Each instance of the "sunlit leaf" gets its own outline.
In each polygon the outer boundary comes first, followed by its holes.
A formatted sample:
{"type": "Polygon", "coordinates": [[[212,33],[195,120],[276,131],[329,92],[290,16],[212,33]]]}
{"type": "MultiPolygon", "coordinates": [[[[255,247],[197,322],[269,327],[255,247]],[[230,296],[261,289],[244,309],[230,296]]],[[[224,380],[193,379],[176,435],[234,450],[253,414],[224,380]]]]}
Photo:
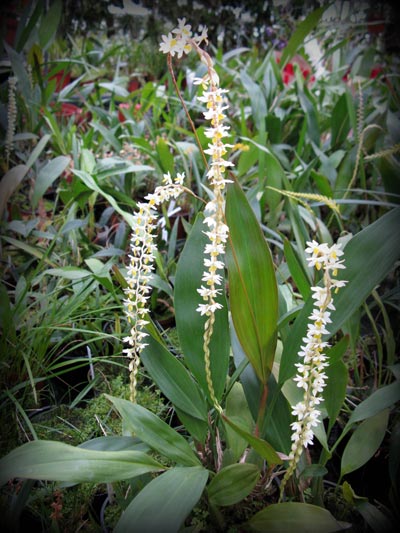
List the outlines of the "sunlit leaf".
{"type": "Polygon", "coordinates": [[[270,251],[253,211],[240,187],[236,182],[228,185],[226,207],[226,216],[229,229],[229,245],[227,249],[227,261],[229,280],[230,302],[232,318],[238,338],[242,347],[261,382],[266,383],[271,371],[275,353],[277,334],[278,304],[278,294],[274,268],[270,251]]]}

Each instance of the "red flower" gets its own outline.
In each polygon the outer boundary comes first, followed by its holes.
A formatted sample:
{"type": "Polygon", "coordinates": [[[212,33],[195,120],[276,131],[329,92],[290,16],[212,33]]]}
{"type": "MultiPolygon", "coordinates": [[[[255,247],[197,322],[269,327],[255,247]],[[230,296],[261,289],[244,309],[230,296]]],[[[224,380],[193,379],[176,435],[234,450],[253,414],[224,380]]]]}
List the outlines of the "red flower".
{"type": "Polygon", "coordinates": [[[136,117],[137,112],[142,108],[140,107],[142,107],[140,103],[136,103],[133,107],[131,103],[126,102],[124,103],[120,103],[118,106],[118,118],[121,123],[125,122],[125,116],[123,112],[123,109],[132,110],[133,108],[133,112],[136,117]]]}
{"type": "Polygon", "coordinates": [[[377,78],[380,73],[383,72],[383,69],[381,65],[375,65],[372,69],[370,73],[370,79],[374,79],[377,78]]]}
{"type": "Polygon", "coordinates": [[[70,117],[74,117],[74,122],[76,125],[80,125],[91,118],[89,113],[84,113],[82,109],[71,103],[63,102],[60,104],[56,104],[56,110],[55,114],[59,117],[69,119],[70,117]]]}
{"type": "Polygon", "coordinates": [[[130,109],[131,105],[131,104],[127,103],[120,103],[118,106],[118,116],[119,122],[123,123],[126,119],[124,114],[122,110],[125,109],[130,109]]]}
{"type": "MultiPolygon", "coordinates": [[[[311,72],[311,68],[307,61],[302,57],[297,55],[293,58],[292,62],[288,62],[285,66],[282,71],[282,80],[285,85],[289,85],[295,78],[295,74],[294,65],[297,65],[300,69],[301,72],[304,79],[310,82],[315,82],[315,76],[310,76],[311,72]]],[[[276,56],[276,60],[279,65],[281,58],[281,53],[277,51],[276,56]]]]}

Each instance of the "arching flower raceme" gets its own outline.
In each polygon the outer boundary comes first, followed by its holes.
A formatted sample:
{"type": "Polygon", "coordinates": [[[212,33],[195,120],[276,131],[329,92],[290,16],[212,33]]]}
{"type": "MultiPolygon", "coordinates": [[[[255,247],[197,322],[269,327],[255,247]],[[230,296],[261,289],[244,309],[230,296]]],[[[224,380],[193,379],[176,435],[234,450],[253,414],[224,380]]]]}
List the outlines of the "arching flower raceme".
{"type": "Polygon", "coordinates": [[[123,351],[130,360],[129,366],[130,378],[131,400],[135,402],[137,379],[137,374],[140,362],[140,353],[146,347],[145,339],[148,335],[145,329],[148,324],[149,309],[147,303],[151,292],[150,281],[154,267],[154,256],[156,249],[154,231],[158,217],[156,209],[161,204],[179,196],[184,190],[183,184],[184,174],[178,174],[173,183],[169,173],[164,175],[163,185],[156,188],[154,192],[146,196],[147,203],[143,202],[138,204],[139,211],[134,215],[134,221],[130,243],[129,264],[127,270],[127,287],[124,291],[125,295],[124,303],[125,311],[130,327],[129,335],[122,340],[129,345],[123,351]]]}
{"type": "Polygon", "coordinates": [[[206,376],[210,397],[216,409],[222,411],[214,392],[211,376],[210,365],[210,350],[209,345],[213,333],[215,318],[215,313],[223,306],[216,300],[221,291],[223,280],[224,263],[221,259],[224,253],[229,231],[228,227],[225,223],[225,202],[224,189],[229,181],[226,177],[226,169],[233,164],[223,158],[231,146],[223,141],[229,135],[229,128],[224,122],[226,118],[225,111],[228,107],[225,96],[228,91],[219,87],[219,78],[211,58],[207,52],[200,48],[200,44],[207,41],[207,30],[203,27],[200,34],[193,35],[190,25],[186,24],[186,19],[178,19],[178,27],[174,29],[166,36],[162,36],[161,51],[180,58],[184,53],[189,53],[191,49],[195,49],[201,60],[207,67],[207,73],[201,78],[195,78],[193,83],[203,87],[203,94],[197,99],[205,105],[204,118],[210,123],[210,127],[206,128],[204,134],[209,140],[208,146],[204,153],[210,156],[210,162],[207,166],[207,177],[212,193],[211,198],[205,208],[205,223],[209,229],[205,233],[210,241],[205,245],[204,256],[204,272],[201,280],[202,284],[198,290],[203,302],[198,305],[197,310],[201,315],[206,317],[204,328],[203,343],[206,376]]]}
{"type": "Polygon", "coordinates": [[[324,369],[329,365],[324,350],[330,345],[322,340],[323,335],[329,334],[329,329],[331,311],[335,309],[332,298],[332,291],[336,292],[341,287],[345,285],[346,281],[333,279],[337,274],[338,270],[345,268],[344,261],[339,258],[344,254],[339,245],[320,244],[315,241],[309,241],[306,250],[308,265],[323,272],[323,285],[311,287],[314,308],[309,317],[309,322],[306,335],[303,339],[303,343],[298,354],[301,362],[296,363],[297,374],[294,380],[299,388],[303,389],[303,399],[292,407],[292,415],[297,419],[291,424],[292,432],[292,444],[289,456],[289,465],[281,484],[281,498],[287,482],[293,474],[304,449],[313,443],[313,428],[319,424],[321,411],[317,408],[323,398],[322,394],[325,386],[327,377],[324,369]]]}

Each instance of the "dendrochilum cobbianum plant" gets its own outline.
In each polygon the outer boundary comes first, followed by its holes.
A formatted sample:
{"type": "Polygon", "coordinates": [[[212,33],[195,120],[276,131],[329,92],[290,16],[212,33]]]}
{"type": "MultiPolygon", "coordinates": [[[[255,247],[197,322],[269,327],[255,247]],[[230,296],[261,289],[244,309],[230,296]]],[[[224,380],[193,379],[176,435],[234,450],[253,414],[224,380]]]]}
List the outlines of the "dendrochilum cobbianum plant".
{"type": "MultiPolygon", "coordinates": [[[[399,209],[391,210],[354,236],[342,234],[340,203],[324,201],[324,208],[335,210],[340,236],[335,245],[320,221],[318,202],[325,199],[302,190],[293,191],[272,145],[267,143],[264,117],[255,117],[254,125],[265,129],[253,138],[255,148],[259,148],[266,175],[258,175],[257,188],[248,187],[233,164],[232,146],[246,141],[246,110],[231,114],[233,89],[226,90],[221,62],[214,60],[207,50],[208,36],[205,26],[195,33],[183,17],[176,27],[161,38],[159,51],[165,54],[171,79],[194,135],[181,128],[198,146],[201,156],[196,187],[202,187],[203,208],[197,200],[187,224],[183,249],[178,251],[171,285],[178,343],[171,343],[168,334],[152,324],[150,300],[156,265],[159,208],[185,194],[188,201],[199,197],[187,172],[165,173],[161,184],[136,205],[135,213],[125,217],[131,225],[130,249],[126,262],[126,282],[121,305],[129,324],[123,338],[130,376],[130,400],[106,395],[123,420],[124,436],[104,436],[75,447],[59,442],[35,440],[17,448],[0,460],[0,483],[17,478],[80,483],[103,483],[126,482],[129,486],[124,509],[114,531],[165,531],[175,533],[187,529],[222,531],[310,531],[332,533],[350,527],[324,506],[323,471],[344,438],[352,433],[345,445],[335,492],[356,504],[360,500],[343,477],[366,463],[377,450],[388,428],[389,410],[396,401],[395,383],[386,384],[385,395],[371,396],[351,409],[345,402],[349,372],[345,355],[350,343],[344,327],[387,274],[398,257],[385,240],[399,221],[399,209]],[[139,364],[170,404],[168,421],[139,404],[137,396],[139,364]],[[192,102],[181,94],[174,73],[175,66],[184,63],[187,54],[197,54],[199,68],[191,79],[200,94],[192,102]],[[373,431],[379,438],[361,450],[360,438],[373,431]],[[284,234],[291,221],[298,221],[293,244],[284,234]],[[230,117],[243,116],[242,133],[235,132],[230,117]],[[191,108],[197,113],[200,103],[203,112],[200,126],[191,119],[191,108]],[[339,437],[332,438],[332,429],[340,420],[345,422],[339,437]],[[282,202],[288,202],[287,217],[281,227],[278,223],[283,217],[282,202]],[[269,238],[268,220],[274,220],[273,239],[269,238]],[[204,516],[208,524],[197,525],[197,516],[204,516]],[[276,207],[271,219],[262,217],[276,207]],[[367,264],[368,277],[362,273],[367,264]]],[[[282,71],[307,30],[315,27],[323,10],[308,17],[283,56],[282,64],[270,69],[263,83],[276,76],[283,89],[282,71]]],[[[260,100],[263,96],[243,70],[241,78],[260,100]]],[[[278,118],[272,112],[279,99],[273,99],[270,125],[278,118]]],[[[303,101],[314,86],[301,89],[303,101]]],[[[237,83],[229,66],[229,83],[237,83]]],[[[290,90],[303,81],[299,75],[290,90]]],[[[245,165],[257,168],[252,158],[245,165]]],[[[176,145],[165,143],[173,151],[176,145]]]]}
{"type": "Polygon", "coordinates": [[[335,309],[332,293],[345,286],[346,281],[335,279],[339,269],[344,269],[344,261],[339,259],[344,253],[339,245],[320,244],[313,240],[307,243],[306,253],[308,266],[315,268],[323,273],[323,284],[311,287],[314,308],[310,316],[306,335],[303,339],[304,344],[298,354],[301,362],[295,364],[297,370],[297,374],[294,380],[299,388],[304,390],[303,399],[292,407],[292,414],[296,419],[291,425],[293,433],[291,437],[292,443],[289,459],[289,464],[280,486],[281,498],[287,482],[295,471],[304,449],[313,444],[314,433],[312,428],[317,426],[321,419],[321,413],[317,406],[322,402],[327,377],[324,371],[329,364],[328,359],[324,352],[329,346],[328,342],[323,341],[323,337],[329,334],[328,326],[331,321],[330,315],[335,309]]]}
{"type": "Polygon", "coordinates": [[[135,402],[136,394],[137,374],[140,362],[140,353],[146,345],[144,339],[149,335],[144,328],[150,323],[147,319],[149,312],[147,302],[151,288],[149,284],[154,266],[154,254],[156,249],[154,232],[158,215],[156,208],[173,199],[177,199],[183,191],[184,174],[178,174],[173,182],[169,172],[162,177],[164,185],[156,187],[155,191],[145,197],[147,203],[141,201],[138,205],[139,210],[134,217],[134,222],[130,244],[129,265],[127,271],[127,286],[124,290],[126,297],[124,301],[125,311],[130,328],[130,335],[124,338],[124,342],[128,343],[129,347],[123,350],[129,359],[131,401],[135,402]]]}

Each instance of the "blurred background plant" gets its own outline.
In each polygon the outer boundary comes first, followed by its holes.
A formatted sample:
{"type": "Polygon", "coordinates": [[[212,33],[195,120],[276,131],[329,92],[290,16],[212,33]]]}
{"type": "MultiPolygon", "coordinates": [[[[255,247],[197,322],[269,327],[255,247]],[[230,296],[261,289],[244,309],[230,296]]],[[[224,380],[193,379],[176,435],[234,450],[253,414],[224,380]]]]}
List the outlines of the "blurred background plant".
{"type": "MultiPolygon", "coordinates": [[[[158,238],[159,249],[152,284],[151,308],[157,327],[167,335],[169,345],[179,354],[173,295],[178,260],[206,191],[204,162],[159,50],[160,35],[173,27],[184,12],[193,26],[207,25],[221,86],[229,89],[232,154],[240,184],[272,250],[279,290],[280,335],[283,341],[289,337],[289,327],[307,296],[312,280],[303,255],[306,240],[346,241],[399,204],[399,59],[398,11],[394,2],[366,2],[355,10],[349,2],[339,1],[313,19],[312,14],[323,2],[219,2],[121,2],[51,1],[21,2],[5,3],[2,29],[4,40],[0,69],[0,125],[2,132],[0,198],[2,282],[1,289],[1,421],[9,429],[0,442],[2,455],[27,440],[53,438],[56,430],[61,440],[71,443],[120,432],[120,426],[108,426],[110,408],[98,404],[103,391],[124,398],[128,393],[127,363],[122,356],[122,340],[127,328],[122,319],[122,296],[129,232],[135,205],[161,181],[163,173],[183,171],[198,200],[184,199],[164,210],[158,238]],[[66,433],[81,408],[83,421],[75,442],[66,433]],[[46,413],[64,421],[62,429],[55,430],[55,421],[42,422],[46,413]]],[[[345,402],[329,432],[333,441],[346,426],[353,408],[378,390],[398,381],[399,305],[398,262],[392,263],[377,284],[341,328],[349,342],[344,352],[345,402]]],[[[398,411],[392,410],[382,444],[349,480],[356,493],[390,506],[398,497],[398,411]],[[375,472],[384,472],[387,493],[371,491],[375,472]]],[[[180,62],[177,81],[203,147],[208,146],[193,78],[204,73],[204,67],[191,57],[180,62]]],[[[140,373],[143,395],[138,402],[170,421],[177,421],[169,399],[159,394],[145,368],[140,373]]],[[[54,485],[42,483],[29,499],[30,509],[46,528],[52,522],[50,506],[54,485]]],[[[340,476],[340,445],[328,479],[334,486],[340,476]]],[[[359,500],[349,489],[346,497],[354,508],[359,500]]],[[[195,510],[193,524],[204,519],[202,508],[195,510]]],[[[84,522],[91,513],[86,507],[80,518],[84,522]]],[[[121,488],[121,507],[127,505],[121,488]]]]}

